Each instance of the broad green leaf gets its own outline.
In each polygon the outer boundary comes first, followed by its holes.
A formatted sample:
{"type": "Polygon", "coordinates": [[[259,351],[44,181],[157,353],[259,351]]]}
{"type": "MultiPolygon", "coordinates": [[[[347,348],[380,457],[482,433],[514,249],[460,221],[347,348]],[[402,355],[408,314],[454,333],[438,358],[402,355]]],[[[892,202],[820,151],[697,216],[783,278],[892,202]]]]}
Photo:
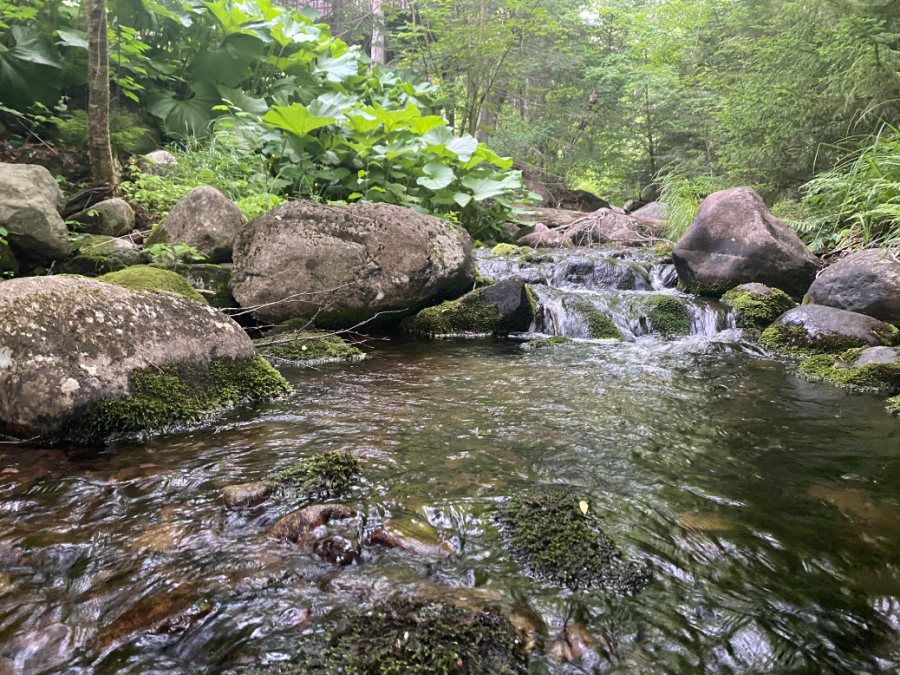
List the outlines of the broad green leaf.
{"type": "Polygon", "coordinates": [[[316,67],[313,73],[324,73],[328,81],[340,83],[352,76],[357,74],[359,65],[356,54],[349,52],[339,56],[319,57],[316,63],[316,67]]]}
{"type": "Polygon", "coordinates": [[[454,174],[451,168],[435,161],[424,166],[422,170],[426,177],[417,178],[417,184],[435,191],[443,189],[452,183],[454,179],[454,174]]]}
{"type": "Polygon", "coordinates": [[[460,192],[453,195],[453,200],[463,208],[465,208],[473,199],[472,195],[465,193],[460,192]]]}
{"type": "Polygon", "coordinates": [[[38,30],[30,26],[15,25],[9,30],[14,44],[11,48],[0,45],[0,102],[22,111],[36,102],[50,104],[58,100],[62,83],[62,73],[60,65],[56,60],[50,47],[43,38],[38,30]]]}
{"type": "Polygon", "coordinates": [[[462,185],[473,191],[473,198],[477,201],[482,201],[505,193],[521,185],[521,180],[518,175],[514,174],[503,179],[499,180],[492,178],[480,178],[473,176],[466,176],[461,181],[462,185]]]}
{"type": "Polygon", "coordinates": [[[190,27],[193,23],[191,16],[184,12],[179,12],[172,10],[153,0],[142,0],[142,4],[145,10],[151,13],[168,18],[179,23],[184,27],[190,27]]]}
{"type": "Polygon", "coordinates": [[[470,160],[466,163],[465,168],[470,170],[483,161],[486,161],[502,169],[511,169],[514,163],[513,158],[505,158],[501,157],[484,144],[480,144],[470,160]]]}
{"type": "Polygon", "coordinates": [[[334,117],[321,117],[310,114],[307,108],[301,104],[295,103],[289,107],[275,106],[261,119],[271,127],[285,129],[301,138],[314,130],[336,122],[334,117]]]}
{"type": "Polygon", "coordinates": [[[203,136],[209,133],[209,124],[213,117],[212,107],[218,103],[217,99],[207,95],[194,93],[190,98],[182,100],[174,97],[171,93],[163,91],[151,91],[149,96],[148,105],[149,112],[162,120],[164,126],[169,134],[181,136],[203,136]]]}
{"type": "Polygon", "coordinates": [[[406,108],[402,110],[388,110],[383,108],[367,107],[364,110],[384,125],[385,132],[390,133],[399,128],[407,126],[408,121],[420,117],[422,113],[414,105],[408,104],[406,108]]]}
{"type": "Polygon", "coordinates": [[[308,107],[308,111],[313,115],[323,117],[330,117],[340,121],[347,119],[341,108],[333,104],[323,101],[321,97],[312,102],[308,107]]]}
{"type": "Polygon", "coordinates": [[[417,118],[410,121],[409,128],[418,135],[421,136],[438,127],[447,124],[443,117],[431,115],[417,118]]]}
{"type": "Polygon", "coordinates": [[[379,120],[361,110],[351,110],[346,113],[348,119],[351,127],[354,131],[365,132],[375,131],[381,124],[379,120]]]}
{"type": "Polygon", "coordinates": [[[247,95],[243,90],[236,88],[231,88],[220,86],[218,91],[222,98],[228,101],[236,107],[243,111],[257,115],[263,115],[268,111],[269,107],[265,100],[253,98],[247,95]]]}
{"type": "Polygon", "coordinates": [[[445,145],[447,150],[456,154],[460,161],[467,162],[471,159],[472,155],[478,148],[478,141],[472,136],[468,134],[462,137],[455,138],[445,145]]]}
{"type": "Polygon", "coordinates": [[[57,29],[57,34],[60,39],[60,43],[67,46],[87,49],[89,45],[87,38],[87,34],[83,31],[74,29],[64,28],[57,29]]]}

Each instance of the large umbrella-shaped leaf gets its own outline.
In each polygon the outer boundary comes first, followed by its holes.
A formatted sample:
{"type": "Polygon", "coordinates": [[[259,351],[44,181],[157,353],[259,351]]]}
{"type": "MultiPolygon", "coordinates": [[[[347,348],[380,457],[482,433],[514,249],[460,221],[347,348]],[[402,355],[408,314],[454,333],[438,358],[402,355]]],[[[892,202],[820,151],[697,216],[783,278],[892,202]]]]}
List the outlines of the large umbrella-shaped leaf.
{"type": "Polygon", "coordinates": [[[461,137],[455,138],[450,142],[446,144],[446,149],[456,154],[460,161],[468,162],[478,147],[478,141],[469,134],[461,137]]]}
{"type": "Polygon", "coordinates": [[[230,103],[242,111],[258,115],[263,115],[268,111],[269,107],[264,99],[252,98],[239,88],[231,88],[220,86],[218,91],[222,98],[230,103]]]}
{"type": "Polygon", "coordinates": [[[421,113],[417,107],[410,103],[405,109],[399,110],[390,110],[382,108],[368,107],[364,111],[371,115],[384,125],[385,132],[390,133],[397,129],[407,126],[410,120],[420,117],[421,113]]]}
{"type": "Polygon", "coordinates": [[[304,136],[314,130],[336,122],[334,117],[321,117],[311,114],[306,107],[298,103],[294,103],[289,107],[275,106],[263,117],[263,121],[272,127],[284,129],[300,137],[304,136]]]}
{"type": "Polygon", "coordinates": [[[0,102],[20,110],[26,108],[35,102],[52,103],[58,100],[62,83],[62,70],[51,49],[37,29],[29,26],[15,25],[10,30],[11,45],[0,44],[0,102]]]}
{"type": "Polygon", "coordinates": [[[449,167],[438,162],[432,162],[427,164],[423,168],[423,173],[426,175],[417,179],[417,184],[435,191],[443,189],[452,183],[454,176],[453,170],[449,167]]]}
{"type": "Polygon", "coordinates": [[[317,65],[314,71],[316,73],[324,73],[329,82],[342,82],[358,73],[358,62],[357,55],[352,52],[348,52],[338,57],[328,57],[322,56],[317,59],[317,65]]]}
{"type": "Polygon", "coordinates": [[[490,177],[481,178],[473,176],[467,176],[462,179],[462,185],[473,191],[473,199],[481,201],[501,195],[507,192],[522,187],[521,178],[516,172],[502,179],[498,179],[490,177]]]}
{"type": "Polygon", "coordinates": [[[421,136],[440,126],[444,126],[448,123],[440,116],[431,115],[410,120],[409,128],[417,134],[421,136]]]}
{"type": "Polygon", "coordinates": [[[213,117],[212,107],[219,103],[219,98],[198,88],[199,92],[194,92],[188,99],[179,99],[169,92],[163,91],[154,91],[150,92],[148,109],[152,114],[161,119],[168,133],[173,135],[194,136],[201,136],[209,133],[209,124],[213,117]]]}

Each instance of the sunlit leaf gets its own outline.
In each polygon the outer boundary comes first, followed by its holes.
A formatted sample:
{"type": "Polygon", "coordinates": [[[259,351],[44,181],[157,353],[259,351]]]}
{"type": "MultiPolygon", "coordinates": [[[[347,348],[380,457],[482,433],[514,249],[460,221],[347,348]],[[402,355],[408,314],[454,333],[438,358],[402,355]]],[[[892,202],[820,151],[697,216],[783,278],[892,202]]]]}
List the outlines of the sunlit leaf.
{"type": "Polygon", "coordinates": [[[451,168],[438,162],[432,162],[425,165],[422,169],[425,176],[417,179],[417,184],[435,191],[443,189],[452,183],[454,179],[454,174],[451,168]]]}
{"type": "Polygon", "coordinates": [[[298,103],[294,103],[290,107],[278,106],[274,107],[261,119],[270,126],[283,129],[302,137],[314,130],[336,122],[334,117],[321,117],[311,114],[306,107],[298,103]]]}
{"type": "Polygon", "coordinates": [[[324,73],[329,81],[334,82],[341,82],[358,73],[358,60],[354,53],[349,52],[339,56],[319,57],[316,62],[315,73],[324,73]]]}

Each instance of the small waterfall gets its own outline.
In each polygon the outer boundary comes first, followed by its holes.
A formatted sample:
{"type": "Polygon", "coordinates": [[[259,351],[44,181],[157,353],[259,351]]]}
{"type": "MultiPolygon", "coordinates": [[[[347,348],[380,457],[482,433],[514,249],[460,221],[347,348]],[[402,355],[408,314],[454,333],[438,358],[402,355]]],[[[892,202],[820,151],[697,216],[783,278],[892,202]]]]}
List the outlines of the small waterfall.
{"type": "Polygon", "coordinates": [[[638,250],[603,247],[543,251],[525,256],[496,256],[484,250],[477,252],[479,270],[483,276],[497,280],[520,274],[531,286],[539,299],[539,309],[530,332],[546,335],[561,335],[576,339],[591,339],[591,332],[585,306],[596,309],[610,319],[628,342],[649,335],[664,335],[672,326],[671,310],[675,312],[676,334],[683,334],[683,323],[690,335],[712,337],[724,331],[735,329],[735,320],[730,308],[721,302],[684,294],[674,290],[678,277],[672,264],[659,264],[650,253],[638,250]],[[664,325],[654,326],[654,320],[664,325]]]}

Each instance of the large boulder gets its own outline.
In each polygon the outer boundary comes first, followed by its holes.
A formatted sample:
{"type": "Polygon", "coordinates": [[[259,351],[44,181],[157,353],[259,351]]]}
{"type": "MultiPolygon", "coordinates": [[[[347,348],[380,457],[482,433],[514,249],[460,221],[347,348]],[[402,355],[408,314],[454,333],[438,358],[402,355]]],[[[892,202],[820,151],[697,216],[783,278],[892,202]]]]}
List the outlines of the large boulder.
{"type": "Polygon", "coordinates": [[[714,193],[704,200],[694,221],[675,246],[673,257],[679,279],[688,292],[718,296],[741,284],[755,282],[779,289],[796,298],[802,297],[815,279],[818,262],[797,235],[772,214],[758,194],[751,188],[741,187],[714,193]]]}
{"type": "Polygon", "coordinates": [[[638,208],[629,214],[637,218],[646,218],[654,220],[666,220],[668,211],[666,203],[655,201],[638,208]]]}
{"type": "Polygon", "coordinates": [[[661,225],[656,221],[645,219],[639,219],[608,209],[601,209],[586,219],[570,227],[565,234],[565,239],[575,246],[588,246],[593,243],[607,244],[612,243],[628,246],[644,244],[661,234],[661,225]]]}
{"type": "Polygon", "coordinates": [[[467,294],[458,300],[446,302],[423,310],[403,323],[403,329],[411,333],[436,337],[474,335],[505,334],[528,331],[534,319],[537,309],[537,300],[521,276],[513,276],[467,294]]]}
{"type": "Polygon", "coordinates": [[[192,190],[176,204],[161,224],[157,226],[145,242],[146,247],[161,243],[183,243],[194,247],[204,254],[210,263],[224,263],[231,262],[236,239],[246,221],[243,214],[237,206],[215,188],[208,186],[200,186],[192,190]]]}
{"type": "Polygon", "coordinates": [[[396,320],[437,301],[457,297],[473,287],[476,270],[469,237],[464,230],[437,218],[388,204],[363,204],[334,207],[307,202],[291,202],[257,218],[241,236],[235,248],[235,264],[232,290],[241,307],[255,307],[257,318],[268,323],[281,323],[292,318],[315,316],[317,326],[350,326],[373,317],[380,312],[395,312],[386,317],[396,320]]]}
{"type": "Polygon", "coordinates": [[[178,424],[194,422],[241,401],[271,397],[288,390],[286,382],[255,352],[252,342],[235,322],[211,307],[169,292],[135,291],[89,279],[56,276],[15,279],[0,284],[0,428],[14,437],[93,442],[159,430],[178,424]]]}
{"type": "Polygon", "coordinates": [[[805,305],[789,310],[763,332],[760,341],[767,348],[782,352],[803,355],[826,354],[839,354],[851,349],[895,345],[898,340],[898,329],[890,325],[868,316],[839,309],[815,305],[805,305]]]}
{"type": "Polygon", "coordinates": [[[55,180],[46,168],[35,165],[0,164],[0,226],[8,231],[6,238],[20,263],[45,265],[64,258],[70,253],[70,246],[66,238],[67,228],[59,213],[65,205],[65,199],[55,180]]]}
{"type": "Polygon", "coordinates": [[[900,263],[892,254],[879,250],[868,250],[853,254],[839,261],[822,272],[808,290],[805,301],[812,304],[834,307],[864,314],[895,325],[900,325],[900,263]]]}
{"type": "Polygon", "coordinates": [[[68,219],[75,223],[74,230],[81,232],[112,237],[117,237],[127,234],[135,228],[135,213],[129,204],[120,198],[113,198],[96,203],[86,210],[72,216],[68,219]]]}

